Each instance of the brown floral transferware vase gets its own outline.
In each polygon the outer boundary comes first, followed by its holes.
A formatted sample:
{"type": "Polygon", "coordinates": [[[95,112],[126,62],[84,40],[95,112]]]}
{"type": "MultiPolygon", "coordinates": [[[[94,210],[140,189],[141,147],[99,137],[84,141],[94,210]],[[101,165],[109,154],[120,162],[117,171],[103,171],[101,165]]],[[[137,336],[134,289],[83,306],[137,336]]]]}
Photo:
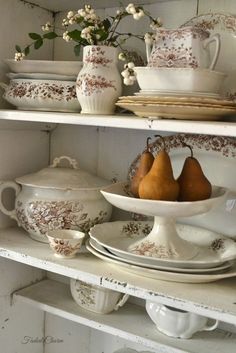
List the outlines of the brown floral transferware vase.
{"type": "Polygon", "coordinates": [[[82,109],[81,113],[90,114],[110,114],[114,113],[115,103],[121,94],[122,88],[121,78],[117,66],[117,49],[113,47],[92,45],[84,47],[83,58],[83,67],[77,78],[76,87],[76,93],[82,109]]]}

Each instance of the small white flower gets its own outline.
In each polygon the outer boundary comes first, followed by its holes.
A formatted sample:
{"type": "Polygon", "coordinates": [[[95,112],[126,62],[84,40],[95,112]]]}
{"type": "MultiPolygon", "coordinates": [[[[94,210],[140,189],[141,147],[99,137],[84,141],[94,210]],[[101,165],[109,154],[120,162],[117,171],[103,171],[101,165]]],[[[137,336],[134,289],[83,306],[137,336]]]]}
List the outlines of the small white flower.
{"type": "Polygon", "coordinates": [[[135,20],[139,20],[140,18],[138,13],[134,13],[133,16],[133,17],[135,20]]]}
{"type": "Polygon", "coordinates": [[[40,28],[42,28],[42,32],[43,30],[45,32],[50,30],[52,26],[50,23],[51,22],[48,22],[40,28]]]}
{"type": "Polygon", "coordinates": [[[75,22],[75,17],[73,17],[69,19],[69,24],[71,24],[71,25],[75,23],[76,21],[75,22]]]}
{"type": "Polygon", "coordinates": [[[130,3],[126,8],[127,13],[131,14],[135,14],[136,12],[136,11],[135,7],[133,3],[130,3]]]}
{"type": "Polygon", "coordinates": [[[78,15],[82,17],[85,17],[86,15],[86,13],[84,9],[79,9],[78,11],[78,15]]]}
{"type": "Polygon", "coordinates": [[[74,12],[73,11],[69,11],[67,15],[67,18],[70,19],[74,16],[74,12]]]}
{"type": "Polygon", "coordinates": [[[16,53],[15,54],[15,61],[20,61],[24,59],[25,55],[24,53],[18,52],[16,53]]]}
{"type": "Polygon", "coordinates": [[[139,18],[143,17],[145,14],[143,10],[141,9],[139,9],[138,16],[139,14],[139,18]]]}
{"type": "Polygon", "coordinates": [[[124,78],[129,78],[130,74],[129,75],[129,70],[126,69],[122,71],[121,74],[124,78]]]}
{"type": "Polygon", "coordinates": [[[133,62],[130,62],[127,64],[129,69],[133,69],[135,66],[133,62]]]}
{"type": "Polygon", "coordinates": [[[65,27],[69,25],[69,23],[67,19],[63,19],[62,23],[62,27],[63,26],[65,27]]]}
{"type": "Polygon", "coordinates": [[[68,35],[68,31],[67,31],[63,33],[63,39],[67,42],[71,41],[73,39],[68,35]]]}
{"type": "Polygon", "coordinates": [[[124,81],[124,84],[128,86],[133,85],[134,82],[132,82],[134,81],[129,78],[124,78],[123,83],[124,81]]]}
{"type": "Polygon", "coordinates": [[[116,12],[117,15],[120,15],[122,13],[120,12],[122,11],[118,10],[116,12]]]}
{"type": "Polygon", "coordinates": [[[119,53],[118,58],[119,60],[124,61],[126,60],[124,53],[120,52],[122,53],[119,53]]]}

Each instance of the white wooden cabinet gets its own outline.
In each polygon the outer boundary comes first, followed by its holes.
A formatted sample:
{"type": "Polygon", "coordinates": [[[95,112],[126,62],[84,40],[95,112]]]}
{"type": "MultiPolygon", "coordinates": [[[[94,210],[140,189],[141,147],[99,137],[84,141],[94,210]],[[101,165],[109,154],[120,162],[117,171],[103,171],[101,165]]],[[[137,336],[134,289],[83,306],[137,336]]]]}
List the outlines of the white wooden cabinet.
{"type": "MultiPolygon", "coordinates": [[[[204,353],[217,352],[234,353],[236,349],[236,329],[236,280],[232,279],[202,285],[173,283],[153,280],[130,274],[116,267],[103,262],[91,255],[85,254],[73,260],[58,260],[52,254],[48,246],[34,241],[6,217],[0,214],[0,323],[0,342],[1,352],[8,353],[102,353],[113,353],[117,348],[130,347],[142,351],[177,353],[183,352],[204,353]],[[213,332],[196,334],[191,340],[182,340],[172,339],[159,333],[144,310],[144,299],[152,299],[167,305],[201,314],[223,322],[220,329],[213,332]],[[132,295],[130,302],[117,312],[106,315],[96,315],[85,311],[77,306],[70,295],[68,283],[69,278],[76,278],[132,295]]],[[[114,178],[121,180],[125,178],[129,164],[142,149],[147,136],[157,132],[165,134],[180,132],[230,136],[236,137],[235,121],[202,122],[142,119],[130,115],[124,116],[87,116],[65,113],[17,111],[12,109],[1,100],[0,121],[0,179],[10,179],[37,170],[47,165],[56,155],[70,155],[78,159],[82,168],[110,179],[114,178]]],[[[1,58],[13,57],[15,43],[24,43],[26,33],[38,30],[39,26],[49,20],[59,22],[66,9],[79,7],[78,1],[52,0],[33,0],[29,2],[18,0],[0,0],[0,17],[5,28],[4,35],[0,40],[1,58]]],[[[207,2],[199,0],[148,1],[138,1],[145,4],[148,9],[164,19],[165,25],[176,27],[199,12],[217,11],[236,13],[236,5],[234,0],[212,0],[207,2]]],[[[53,47],[51,42],[40,52],[32,54],[32,58],[49,59],[73,59],[72,54],[65,45],[56,41],[53,47]]],[[[97,6],[102,13],[112,12],[119,1],[90,1],[97,6]]],[[[0,79],[5,80],[6,67],[1,63],[0,70],[0,79]]],[[[11,208],[11,194],[7,199],[11,208]]]]}

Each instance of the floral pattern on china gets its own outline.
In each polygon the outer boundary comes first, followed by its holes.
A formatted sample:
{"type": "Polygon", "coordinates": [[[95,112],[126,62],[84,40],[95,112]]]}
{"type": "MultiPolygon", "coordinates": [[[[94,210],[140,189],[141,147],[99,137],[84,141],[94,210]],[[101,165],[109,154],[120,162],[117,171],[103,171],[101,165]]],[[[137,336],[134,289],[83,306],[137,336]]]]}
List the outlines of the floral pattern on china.
{"type": "MultiPolygon", "coordinates": [[[[194,17],[183,24],[181,27],[192,26],[199,29],[206,30],[212,35],[219,33],[221,38],[221,48],[217,62],[215,68],[216,71],[220,71],[226,73],[227,77],[224,82],[221,92],[222,95],[232,100],[236,100],[236,91],[235,87],[236,75],[236,64],[235,60],[236,54],[236,17],[235,15],[219,13],[207,13],[194,17]]],[[[210,51],[212,57],[213,54],[213,49],[211,46],[210,51]]]]}
{"type": "Polygon", "coordinates": [[[192,27],[188,26],[189,27],[183,27],[179,29],[168,29],[160,28],[156,29],[156,35],[154,41],[150,44],[146,43],[148,66],[153,67],[168,67],[183,68],[187,67],[194,68],[208,68],[213,70],[217,61],[220,49],[220,37],[217,33],[210,37],[208,32],[201,28],[192,27]],[[212,42],[216,43],[215,53],[213,59],[210,61],[208,46],[212,42]]]}

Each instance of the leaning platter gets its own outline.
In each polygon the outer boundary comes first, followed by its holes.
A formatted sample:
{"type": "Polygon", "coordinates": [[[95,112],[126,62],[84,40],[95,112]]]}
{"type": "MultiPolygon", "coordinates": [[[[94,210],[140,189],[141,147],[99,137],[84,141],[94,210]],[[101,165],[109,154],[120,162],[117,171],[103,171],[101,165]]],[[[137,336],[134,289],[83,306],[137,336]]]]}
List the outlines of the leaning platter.
{"type": "Polygon", "coordinates": [[[97,243],[119,258],[123,258],[127,260],[135,261],[150,266],[165,266],[173,268],[206,269],[222,265],[224,262],[232,260],[236,258],[236,243],[232,240],[222,236],[222,235],[197,227],[193,227],[188,225],[178,224],[176,226],[178,232],[183,239],[200,248],[198,255],[194,258],[190,260],[182,260],[163,258],[158,258],[136,254],[129,251],[129,247],[136,241],[143,238],[149,233],[153,226],[153,222],[139,221],[117,221],[115,222],[109,222],[101,224],[98,224],[91,228],[89,233],[91,238],[97,243]]]}
{"type": "Polygon", "coordinates": [[[225,273],[215,274],[194,274],[180,273],[164,271],[155,270],[133,265],[110,258],[100,253],[90,246],[87,241],[86,246],[87,250],[100,259],[109,263],[112,265],[119,266],[119,269],[123,270],[126,272],[130,272],[136,275],[151,278],[157,280],[162,280],[174,282],[189,283],[205,283],[214,282],[219,280],[236,276],[236,266],[233,266],[229,271],[225,273]]]}
{"type": "Polygon", "coordinates": [[[89,245],[94,249],[100,253],[106,256],[121,262],[125,262],[132,265],[140,266],[146,268],[159,270],[164,271],[176,272],[185,273],[220,273],[224,271],[229,269],[234,263],[234,261],[228,261],[223,263],[223,264],[216,267],[210,268],[201,268],[197,269],[191,268],[186,268],[166,266],[157,266],[153,264],[149,265],[144,262],[137,261],[125,259],[126,258],[119,257],[110,252],[109,250],[102,246],[97,242],[93,239],[89,239],[89,245]]]}

